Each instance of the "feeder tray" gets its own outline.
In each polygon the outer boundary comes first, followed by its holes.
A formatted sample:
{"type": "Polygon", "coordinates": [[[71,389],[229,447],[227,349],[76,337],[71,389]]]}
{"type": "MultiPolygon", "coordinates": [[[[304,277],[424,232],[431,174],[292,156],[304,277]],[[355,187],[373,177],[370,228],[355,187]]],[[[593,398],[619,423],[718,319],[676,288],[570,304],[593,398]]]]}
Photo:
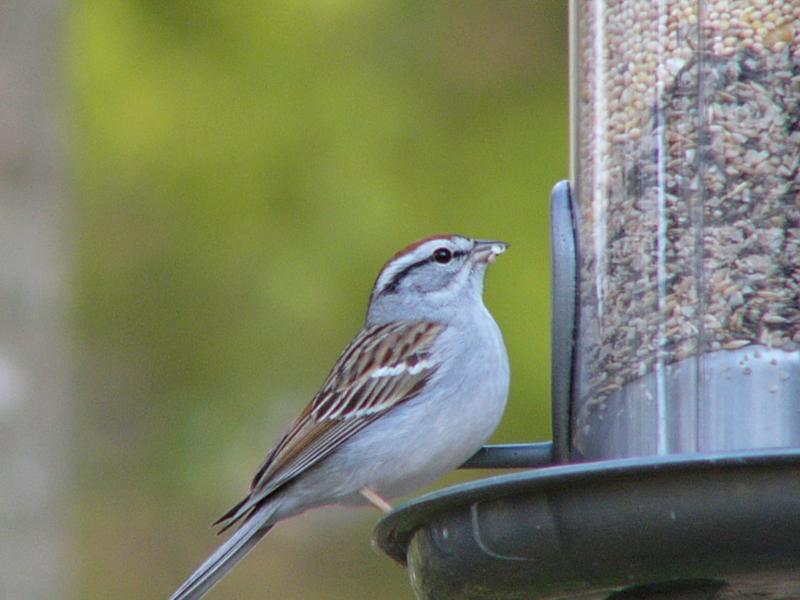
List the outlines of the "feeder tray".
{"type": "Polygon", "coordinates": [[[395,560],[407,565],[417,598],[433,600],[568,598],[710,599],[715,598],[800,598],[800,449],[609,460],[595,463],[571,464],[494,477],[429,494],[400,507],[379,521],[374,534],[375,544],[395,560]]]}

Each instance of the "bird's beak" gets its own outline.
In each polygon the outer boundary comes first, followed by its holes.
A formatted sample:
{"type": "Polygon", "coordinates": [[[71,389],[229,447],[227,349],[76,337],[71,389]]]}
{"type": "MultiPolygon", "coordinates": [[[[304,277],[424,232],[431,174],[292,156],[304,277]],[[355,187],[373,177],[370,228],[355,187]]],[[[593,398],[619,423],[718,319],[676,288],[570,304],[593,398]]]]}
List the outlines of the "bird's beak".
{"type": "Polygon", "coordinates": [[[485,262],[490,264],[495,262],[496,257],[506,251],[510,244],[502,241],[490,240],[476,240],[471,253],[476,261],[485,262]]]}

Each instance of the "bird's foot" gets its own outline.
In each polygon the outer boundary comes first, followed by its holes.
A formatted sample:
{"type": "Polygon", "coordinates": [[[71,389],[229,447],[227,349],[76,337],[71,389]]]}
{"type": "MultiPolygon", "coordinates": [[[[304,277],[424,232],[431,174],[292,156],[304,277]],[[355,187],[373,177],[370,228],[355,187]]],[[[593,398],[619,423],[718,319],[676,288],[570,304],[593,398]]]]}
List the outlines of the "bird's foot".
{"type": "Polygon", "coordinates": [[[359,490],[362,496],[368,500],[372,504],[384,513],[392,512],[393,508],[390,503],[377,492],[368,486],[365,486],[359,490]]]}

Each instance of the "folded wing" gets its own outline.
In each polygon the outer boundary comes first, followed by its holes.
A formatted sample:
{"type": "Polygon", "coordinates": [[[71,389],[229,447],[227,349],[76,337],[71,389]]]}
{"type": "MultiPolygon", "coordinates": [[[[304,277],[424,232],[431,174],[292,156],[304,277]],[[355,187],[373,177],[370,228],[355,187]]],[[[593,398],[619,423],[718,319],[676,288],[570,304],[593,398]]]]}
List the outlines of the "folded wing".
{"type": "Polygon", "coordinates": [[[334,366],[322,388],[272,450],[253,478],[249,495],[219,519],[215,524],[223,524],[222,532],[244,517],[250,515],[278,489],[329,455],[359,431],[401,403],[417,396],[422,392],[438,366],[438,359],[431,350],[434,343],[446,326],[439,323],[424,321],[410,322],[392,322],[364,328],[351,343],[334,366]]]}

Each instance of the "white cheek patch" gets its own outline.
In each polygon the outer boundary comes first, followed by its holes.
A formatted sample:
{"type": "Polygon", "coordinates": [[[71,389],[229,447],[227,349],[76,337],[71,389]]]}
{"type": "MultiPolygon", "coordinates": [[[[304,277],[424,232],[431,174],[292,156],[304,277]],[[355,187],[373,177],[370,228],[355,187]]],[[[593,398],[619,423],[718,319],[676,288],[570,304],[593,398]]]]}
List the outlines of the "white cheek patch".
{"type": "Polygon", "coordinates": [[[396,376],[405,373],[411,375],[415,375],[426,369],[431,368],[434,364],[428,360],[423,360],[411,366],[404,362],[391,366],[386,366],[376,369],[370,373],[370,378],[375,378],[396,376]]]}

